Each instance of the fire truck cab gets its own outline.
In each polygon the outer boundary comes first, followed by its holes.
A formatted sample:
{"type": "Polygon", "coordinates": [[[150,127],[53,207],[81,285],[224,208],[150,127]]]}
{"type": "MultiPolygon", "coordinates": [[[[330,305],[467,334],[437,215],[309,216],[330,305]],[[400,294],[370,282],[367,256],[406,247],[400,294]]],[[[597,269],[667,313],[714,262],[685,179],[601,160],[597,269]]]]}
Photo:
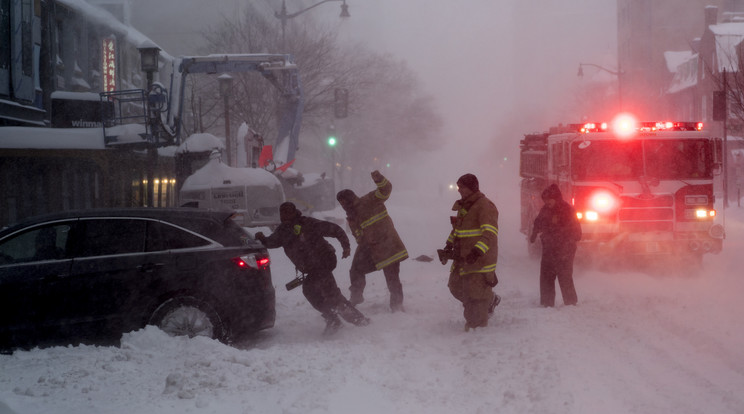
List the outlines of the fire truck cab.
{"type": "MultiPolygon", "coordinates": [[[[584,254],[615,259],[643,256],[650,258],[668,257],[690,259],[699,264],[704,253],[717,253],[721,251],[725,228],[716,222],[714,179],[722,170],[721,139],[711,137],[700,122],[636,122],[630,118],[621,118],[611,123],[586,123],[554,127],[547,133],[527,134],[520,143],[521,207],[521,232],[528,235],[542,204],[541,193],[549,184],[556,183],[562,191],[565,200],[573,205],[581,224],[583,235],[579,247],[584,254]]],[[[531,256],[536,256],[540,245],[528,243],[531,256]]]]}

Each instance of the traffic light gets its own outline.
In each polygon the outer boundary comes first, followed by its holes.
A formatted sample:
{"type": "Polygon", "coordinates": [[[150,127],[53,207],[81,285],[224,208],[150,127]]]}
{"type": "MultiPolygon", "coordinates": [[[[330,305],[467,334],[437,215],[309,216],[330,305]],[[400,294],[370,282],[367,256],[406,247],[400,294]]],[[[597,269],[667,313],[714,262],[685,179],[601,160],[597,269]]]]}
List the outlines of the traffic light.
{"type": "Polygon", "coordinates": [[[329,125],[327,132],[327,143],[328,147],[332,148],[336,146],[338,142],[338,140],[336,136],[335,126],[333,125],[329,125]]]}

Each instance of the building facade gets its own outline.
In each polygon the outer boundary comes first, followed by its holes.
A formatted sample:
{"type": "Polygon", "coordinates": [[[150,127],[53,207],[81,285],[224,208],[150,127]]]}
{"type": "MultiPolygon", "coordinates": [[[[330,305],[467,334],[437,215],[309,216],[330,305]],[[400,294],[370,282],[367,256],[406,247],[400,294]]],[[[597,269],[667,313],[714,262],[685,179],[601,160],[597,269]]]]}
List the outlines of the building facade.
{"type": "MultiPolygon", "coordinates": [[[[62,210],[97,207],[142,206],[174,206],[176,186],[173,156],[162,154],[142,136],[137,146],[113,145],[105,138],[104,125],[110,111],[147,110],[143,92],[141,101],[127,103],[125,109],[117,108],[110,98],[102,97],[101,92],[143,91],[148,87],[147,75],[140,70],[140,45],[153,43],[136,29],[123,23],[108,11],[81,0],[0,0],[0,189],[0,227],[29,216],[62,210]]],[[[162,51],[158,58],[158,70],[151,81],[169,85],[173,59],[162,51]]]]}
{"type": "Polygon", "coordinates": [[[666,91],[673,75],[668,69],[664,52],[673,51],[688,51],[708,25],[703,9],[707,6],[715,6],[718,10],[737,11],[744,6],[742,0],[618,0],[618,62],[620,75],[619,80],[625,104],[627,110],[644,115],[648,119],[665,116],[666,91]]]}

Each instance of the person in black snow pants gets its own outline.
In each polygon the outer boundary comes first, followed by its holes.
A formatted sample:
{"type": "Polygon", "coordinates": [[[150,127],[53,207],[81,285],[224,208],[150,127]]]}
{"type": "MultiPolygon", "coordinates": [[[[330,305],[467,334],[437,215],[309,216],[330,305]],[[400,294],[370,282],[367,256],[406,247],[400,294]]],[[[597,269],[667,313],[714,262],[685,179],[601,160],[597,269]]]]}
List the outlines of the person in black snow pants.
{"type": "Polygon", "coordinates": [[[325,335],[331,334],[338,330],[342,325],[339,315],[348,322],[358,326],[368,325],[370,321],[345,298],[338,287],[332,272],[337,265],[336,250],[324,237],[333,237],[339,241],[343,249],[342,258],[350,257],[350,242],[344,230],[334,223],[303,216],[293,203],[286,202],[280,205],[280,219],[281,223],[271,235],[267,236],[260,232],[256,233],[255,238],[263,243],[268,248],[283,247],[285,253],[300,272],[306,275],[302,287],[304,296],[313,307],[320,312],[326,322],[325,335]]]}
{"type": "Polygon", "coordinates": [[[534,243],[538,234],[540,234],[542,245],[542,253],[540,271],[540,304],[544,307],[553,307],[555,300],[555,281],[557,277],[565,305],[576,305],[578,301],[573,279],[573,263],[578,242],[582,235],[581,227],[573,207],[563,199],[560,189],[556,184],[552,184],[541,193],[544,204],[535,220],[532,232],[530,236],[530,242],[534,243]]]}

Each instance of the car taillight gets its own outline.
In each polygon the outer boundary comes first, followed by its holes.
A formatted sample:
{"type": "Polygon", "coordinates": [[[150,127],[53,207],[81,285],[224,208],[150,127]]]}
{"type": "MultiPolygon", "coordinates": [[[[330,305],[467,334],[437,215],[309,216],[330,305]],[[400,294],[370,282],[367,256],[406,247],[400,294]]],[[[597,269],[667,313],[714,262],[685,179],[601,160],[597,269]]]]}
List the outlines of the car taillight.
{"type": "Polygon", "coordinates": [[[265,268],[269,266],[270,261],[269,257],[259,257],[261,258],[257,258],[257,264],[259,268],[265,268]]]}
{"type": "Polygon", "coordinates": [[[269,266],[270,260],[268,256],[258,255],[252,253],[250,254],[241,256],[233,258],[232,261],[240,268],[266,269],[269,266]]]}

